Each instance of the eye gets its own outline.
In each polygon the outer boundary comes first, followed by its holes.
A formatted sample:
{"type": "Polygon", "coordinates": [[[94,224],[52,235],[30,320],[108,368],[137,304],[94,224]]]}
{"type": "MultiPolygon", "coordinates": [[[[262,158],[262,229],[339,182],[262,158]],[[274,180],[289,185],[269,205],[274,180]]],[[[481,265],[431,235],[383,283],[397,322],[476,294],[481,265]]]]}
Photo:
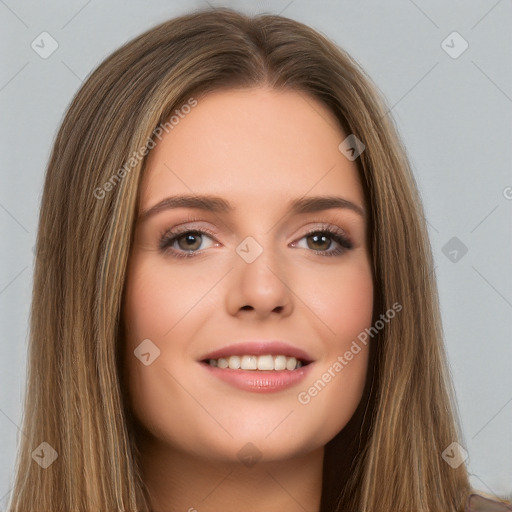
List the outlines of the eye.
{"type": "MultiPolygon", "coordinates": [[[[213,236],[213,234],[206,230],[184,230],[182,231],[169,231],[162,237],[159,244],[159,248],[162,252],[166,252],[175,257],[187,257],[194,256],[202,244],[204,238],[211,238],[209,235],[213,236]]],[[[202,247],[203,249],[208,247],[202,247]]]]}
{"type": "Polygon", "coordinates": [[[299,240],[306,239],[306,248],[312,249],[316,253],[323,256],[335,256],[340,255],[353,248],[353,245],[343,231],[339,228],[331,227],[327,226],[311,231],[299,240]],[[328,251],[332,246],[338,244],[334,249],[328,251]]]}
{"type": "MultiPolygon", "coordinates": [[[[199,250],[205,249],[214,245],[214,242],[204,248],[203,244],[204,238],[213,240],[215,235],[210,231],[206,229],[184,229],[167,231],[161,238],[159,245],[159,250],[173,257],[180,258],[192,257],[196,255],[199,250]]],[[[306,246],[300,246],[297,242],[291,243],[292,247],[300,247],[313,250],[317,254],[323,256],[338,256],[353,248],[353,245],[341,228],[326,225],[310,231],[299,240],[299,242],[306,238],[306,246]]]]}

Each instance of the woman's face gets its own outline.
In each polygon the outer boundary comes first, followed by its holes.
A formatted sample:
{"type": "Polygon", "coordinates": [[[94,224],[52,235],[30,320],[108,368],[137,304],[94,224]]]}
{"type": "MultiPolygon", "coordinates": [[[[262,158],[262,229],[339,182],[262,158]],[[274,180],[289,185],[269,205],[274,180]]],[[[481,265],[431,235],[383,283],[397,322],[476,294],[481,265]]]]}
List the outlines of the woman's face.
{"type": "Polygon", "coordinates": [[[337,147],[346,137],[330,111],[315,99],[302,93],[259,88],[212,92],[181,116],[150,152],[142,184],[139,218],[129,263],[124,313],[125,333],[125,364],[133,412],[158,444],[190,455],[225,461],[242,459],[277,460],[302,455],[322,447],[346,425],[361,399],[367,371],[368,347],[356,339],[372,322],[373,288],[362,190],[355,162],[347,159],[337,147]],[[318,200],[326,195],[340,203],[318,200]]]}

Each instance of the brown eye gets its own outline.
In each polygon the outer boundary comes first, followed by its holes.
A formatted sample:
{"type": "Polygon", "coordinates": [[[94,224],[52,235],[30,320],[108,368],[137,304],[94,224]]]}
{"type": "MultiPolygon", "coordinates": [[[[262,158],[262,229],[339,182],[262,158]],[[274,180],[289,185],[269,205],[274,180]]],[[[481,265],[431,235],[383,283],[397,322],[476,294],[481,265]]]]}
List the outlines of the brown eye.
{"type": "Polygon", "coordinates": [[[326,227],[324,228],[311,231],[299,240],[306,239],[306,248],[312,250],[318,254],[324,256],[340,256],[349,250],[353,249],[353,245],[352,243],[341,229],[337,228],[326,227]]]}
{"type": "Polygon", "coordinates": [[[187,231],[176,232],[170,231],[163,235],[159,243],[159,247],[160,251],[176,257],[190,257],[195,255],[201,247],[202,250],[206,247],[202,247],[204,241],[208,239],[212,240],[214,235],[205,230],[185,230],[187,231]]]}
{"type": "Polygon", "coordinates": [[[332,242],[331,243],[330,237],[323,234],[312,234],[306,238],[312,241],[312,245],[311,249],[323,251],[328,250],[332,242]]]}
{"type": "Polygon", "coordinates": [[[190,232],[183,235],[176,237],[175,239],[178,243],[179,248],[186,251],[193,250],[197,250],[201,244],[202,241],[201,234],[197,233],[190,232]]]}

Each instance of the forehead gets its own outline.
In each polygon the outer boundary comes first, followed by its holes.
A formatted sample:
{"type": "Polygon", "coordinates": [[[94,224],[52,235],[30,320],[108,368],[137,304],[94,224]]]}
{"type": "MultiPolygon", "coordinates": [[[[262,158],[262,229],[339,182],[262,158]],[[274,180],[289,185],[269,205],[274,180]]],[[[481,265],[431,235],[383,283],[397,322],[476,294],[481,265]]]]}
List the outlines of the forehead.
{"type": "Polygon", "coordinates": [[[333,113],[317,99],[303,92],[288,90],[282,91],[260,88],[217,91],[197,99],[197,105],[181,114],[169,132],[164,134],[147,158],[141,196],[141,209],[147,208],[171,194],[212,194],[226,197],[232,203],[254,207],[269,207],[282,202],[285,197],[298,197],[308,194],[340,193],[348,200],[362,204],[363,198],[356,164],[346,158],[337,148],[346,136],[333,113]]]}

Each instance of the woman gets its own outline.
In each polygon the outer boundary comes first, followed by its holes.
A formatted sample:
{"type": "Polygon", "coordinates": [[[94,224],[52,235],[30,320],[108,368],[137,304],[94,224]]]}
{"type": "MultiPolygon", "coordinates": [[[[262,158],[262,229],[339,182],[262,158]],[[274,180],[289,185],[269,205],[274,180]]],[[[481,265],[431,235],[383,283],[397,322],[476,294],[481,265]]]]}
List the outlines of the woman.
{"type": "Polygon", "coordinates": [[[136,38],[106,59],[84,84],[69,108],[53,147],[43,193],[34,281],[28,382],[21,447],[9,511],[44,510],[208,511],[237,510],[465,511],[477,506],[469,484],[443,344],[432,261],[423,212],[405,152],[383,102],[368,77],[348,55],[307,26],[278,16],[249,17],[224,9],[196,13],[167,22],[136,38]]]}

